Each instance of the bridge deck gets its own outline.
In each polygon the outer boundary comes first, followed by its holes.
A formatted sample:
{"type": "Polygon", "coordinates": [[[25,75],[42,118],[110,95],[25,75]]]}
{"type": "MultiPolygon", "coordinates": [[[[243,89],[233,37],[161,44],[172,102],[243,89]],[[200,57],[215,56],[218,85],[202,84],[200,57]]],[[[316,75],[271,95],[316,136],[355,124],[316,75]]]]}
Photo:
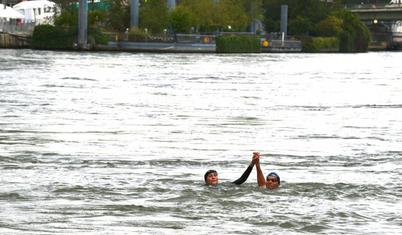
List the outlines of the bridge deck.
{"type": "Polygon", "coordinates": [[[359,5],[349,6],[348,9],[352,11],[359,14],[361,22],[362,21],[371,21],[377,19],[375,20],[382,21],[395,21],[402,20],[402,4],[383,5],[364,4],[363,5],[359,5]]]}

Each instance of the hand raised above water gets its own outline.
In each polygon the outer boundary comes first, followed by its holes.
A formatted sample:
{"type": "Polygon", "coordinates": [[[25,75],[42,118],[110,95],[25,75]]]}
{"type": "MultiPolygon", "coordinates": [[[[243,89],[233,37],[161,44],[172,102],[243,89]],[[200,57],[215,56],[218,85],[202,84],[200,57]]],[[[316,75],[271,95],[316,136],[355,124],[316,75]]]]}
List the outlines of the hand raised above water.
{"type": "Polygon", "coordinates": [[[253,152],[253,156],[252,160],[255,164],[259,164],[259,152],[253,152]]]}

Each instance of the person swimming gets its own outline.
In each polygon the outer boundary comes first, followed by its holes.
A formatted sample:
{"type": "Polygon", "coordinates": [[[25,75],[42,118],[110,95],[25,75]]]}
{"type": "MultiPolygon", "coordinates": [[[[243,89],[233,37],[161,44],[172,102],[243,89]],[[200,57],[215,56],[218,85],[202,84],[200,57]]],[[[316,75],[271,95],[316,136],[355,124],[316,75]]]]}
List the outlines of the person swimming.
{"type": "Polygon", "coordinates": [[[278,174],[274,172],[269,173],[266,179],[265,181],[265,179],[262,171],[260,167],[259,158],[259,152],[254,152],[253,155],[253,160],[255,163],[257,171],[257,182],[259,186],[264,187],[270,189],[278,189],[280,185],[280,178],[278,174]]]}
{"type": "MultiPolygon", "coordinates": [[[[218,174],[216,170],[209,170],[205,173],[204,178],[204,179],[207,185],[217,185],[218,183],[218,174]]],[[[251,161],[248,167],[245,171],[240,178],[232,182],[232,184],[240,185],[241,184],[245,182],[248,178],[252,170],[254,165],[255,165],[254,161],[251,161]]]]}

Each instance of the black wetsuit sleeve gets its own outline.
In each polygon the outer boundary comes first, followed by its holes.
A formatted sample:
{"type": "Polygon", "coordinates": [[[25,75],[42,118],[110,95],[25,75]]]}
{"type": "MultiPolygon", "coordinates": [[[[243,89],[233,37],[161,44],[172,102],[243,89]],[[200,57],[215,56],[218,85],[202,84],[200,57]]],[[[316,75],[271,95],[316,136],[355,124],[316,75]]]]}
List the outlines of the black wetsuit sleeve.
{"type": "Polygon", "coordinates": [[[248,166],[248,167],[241,177],[232,183],[235,184],[239,185],[245,182],[248,178],[253,168],[254,167],[248,166]]]}

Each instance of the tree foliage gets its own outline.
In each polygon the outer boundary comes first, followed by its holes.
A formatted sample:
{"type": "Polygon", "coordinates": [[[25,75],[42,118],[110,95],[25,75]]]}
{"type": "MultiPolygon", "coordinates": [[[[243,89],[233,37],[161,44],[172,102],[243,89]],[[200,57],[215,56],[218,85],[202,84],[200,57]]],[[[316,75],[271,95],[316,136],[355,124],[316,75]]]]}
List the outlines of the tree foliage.
{"type": "Polygon", "coordinates": [[[243,5],[244,11],[247,17],[248,24],[249,24],[255,20],[257,19],[261,21],[263,21],[263,16],[265,11],[262,6],[263,6],[263,0],[238,0],[233,2],[238,2],[242,4],[243,5]]]}
{"type": "Polygon", "coordinates": [[[359,19],[358,13],[353,13],[349,10],[341,10],[333,13],[332,15],[342,20],[341,26],[342,30],[339,35],[340,43],[339,47],[341,52],[362,52],[367,51],[371,40],[370,33],[368,27],[363,24],[359,19]]]}
{"type": "Polygon", "coordinates": [[[130,6],[126,4],[124,0],[114,0],[109,2],[109,8],[107,11],[106,16],[107,20],[106,21],[107,28],[113,31],[123,32],[127,30],[126,29],[130,27],[130,6]]]}
{"type": "Polygon", "coordinates": [[[229,25],[235,31],[236,31],[241,28],[246,26],[249,24],[249,20],[245,12],[243,5],[241,3],[229,0],[221,0],[217,6],[217,19],[216,19],[218,27],[225,28],[229,25]]]}
{"type": "Polygon", "coordinates": [[[193,24],[201,28],[205,31],[214,31],[221,28],[226,29],[230,26],[235,30],[240,28],[245,27],[249,24],[249,19],[245,11],[244,6],[242,0],[221,0],[218,2],[207,0],[180,0],[180,6],[186,9],[193,15],[193,24]]]}
{"type": "Polygon", "coordinates": [[[260,39],[247,35],[249,36],[237,36],[233,35],[231,36],[221,36],[217,38],[216,45],[216,52],[221,53],[254,53],[261,52],[261,50],[260,39]]]}
{"type": "Polygon", "coordinates": [[[141,5],[139,16],[139,24],[140,28],[147,28],[151,32],[158,33],[162,33],[164,29],[169,28],[169,16],[168,9],[166,6],[166,0],[149,0],[141,5]]]}
{"type": "Polygon", "coordinates": [[[170,12],[170,22],[174,32],[179,33],[189,33],[194,21],[193,16],[189,10],[181,6],[177,6],[175,9],[170,12]]]}
{"type": "Polygon", "coordinates": [[[57,26],[78,26],[78,8],[74,8],[72,12],[68,11],[64,11],[59,14],[59,15],[55,17],[54,21],[54,25],[57,26]]]}
{"type": "Polygon", "coordinates": [[[320,22],[316,25],[316,29],[319,35],[323,37],[339,37],[340,34],[342,30],[343,20],[333,15],[329,15],[328,18],[320,22]]]}
{"type": "Polygon", "coordinates": [[[263,6],[265,10],[265,18],[264,23],[266,31],[271,32],[280,32],[281,8],[282,5],[288,5],[288,31],[290,34],[301,35],[317,35],[317,32],[315,30],[315,25],[326,18],[331,11],[337,10],[341,8],[340,0],[338,0],[331,2],[327,2],[320,0],[265,0],[263,6]]]}

